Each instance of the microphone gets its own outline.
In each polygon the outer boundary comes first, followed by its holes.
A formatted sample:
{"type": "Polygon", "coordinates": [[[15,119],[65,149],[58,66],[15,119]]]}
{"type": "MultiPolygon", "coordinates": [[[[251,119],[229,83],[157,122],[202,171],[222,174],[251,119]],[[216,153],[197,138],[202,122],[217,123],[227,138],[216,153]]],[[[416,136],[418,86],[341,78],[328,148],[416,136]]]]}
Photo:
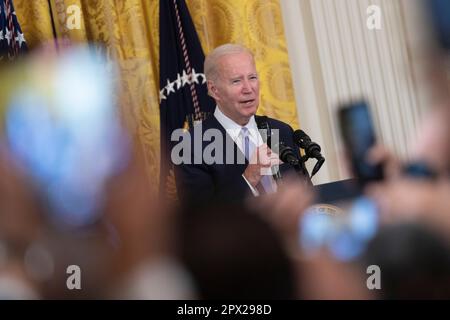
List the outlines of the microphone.
{"type": "Polygon", "coordinates": [[[298,166],[300,163],[300,161],[291,147],[287,146],[282,142],[280,142],[278,146],[279,152],[279,157],[283,162],[288,163],[293,166],[298,166]]]}
{"type": "Polygon", "coordinates": [[[324,158],[321,154],[321,147],[316,143],[311,141],[311,138],[302,130],[296,130],[293,134],[294,142],[301,148],[305,150],[305,154],[310,158],[314,158],[318,160],[324,158]]]}
{"type": "MultiPolygon", "coordinates": [[[[272,144],[271,139],[271,129],[269,125],[267,116],[257,116],[259,117],[255,117],[256,123],[261,135],[263,140],[268,146],[270,149],[272,144]]],[[[281,180],[281,174],[279,168],[275,170],[276,169],[272,168],[273,177],[277,180],[281,180]]]]}
{"type": "Polygon", "coordinates": [[[294,167],[295,171],[300,175],[303,177],[307,178],[310,184],[311,182],[309,176],[303,162],[299,159],[295,151],[290,147],[284,144],[284,142],[280,142],[277,146],[278,146],[279,154],[279,158],[285,163],[287,163],[294,167]]]}
{"type": "Polygon", "coordinates": [[[295,143],[301,148],[305,150],[306,161],[309,158],[314,158],[318,160],[312,171],[311,176],[312,177],[318,172],[325,160],[325,159],[321,154],[321,147],[316,143],[311,141],[311,138],[302,130],[296,130],[293,134],[293,138],[295,143]]]}

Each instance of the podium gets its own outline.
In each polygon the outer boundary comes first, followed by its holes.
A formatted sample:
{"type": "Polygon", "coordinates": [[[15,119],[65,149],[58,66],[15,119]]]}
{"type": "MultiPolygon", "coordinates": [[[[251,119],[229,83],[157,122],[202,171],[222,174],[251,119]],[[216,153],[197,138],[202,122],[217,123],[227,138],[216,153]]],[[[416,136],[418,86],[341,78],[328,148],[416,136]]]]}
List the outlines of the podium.
{"type": "Polygon", "coordinates": [[[317,185],[313,187],[317,195],[315,201],[317,203],[334,203],[343,201],[350,200],[359,196],[362,194],[362,190],[359,185],[357,179],[348,179],[317,185]]]}

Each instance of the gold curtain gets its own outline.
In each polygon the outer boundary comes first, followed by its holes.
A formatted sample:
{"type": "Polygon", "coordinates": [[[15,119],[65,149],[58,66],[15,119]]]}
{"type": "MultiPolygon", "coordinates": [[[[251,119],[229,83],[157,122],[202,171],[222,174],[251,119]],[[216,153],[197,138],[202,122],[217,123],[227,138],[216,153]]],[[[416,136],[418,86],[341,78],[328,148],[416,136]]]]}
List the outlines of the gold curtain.
{"type": "Polygon", "coordinates": [[[22,0],[15,0],[13,1],[17,17],[27,42],[28,46],[32,48],[43,42],[53,39],[54,37],[52,26],[49,4],[47,0],[36,0],[32,1],[22,0]]]}
{"type": "MultiPolygon", "coordinates": [[[[66,40],[73,43],[90,41],[104,45],[107,55],[118,63],[120,73],[121,91],[117,94],[123,120],[141,146],[142,154],[145,158],[149,177],[157,180],[152,185],[157,189],[159,174],[159,34],[159,0],[32,0],[14,0],[16,12],[30,49],[57,36],[59,46],[66,40]],[[78,12],[80,22],[76,25],[78,12]]],[[[278,0],[186,0],[187,4],[204,50],[206,54],[218,45],[229,42],[242,43],[254,51],[261,82],[261,103],[258,113],[277,118],[288,123],[296,129],[298,124],[280,6],[278,0]]]]}

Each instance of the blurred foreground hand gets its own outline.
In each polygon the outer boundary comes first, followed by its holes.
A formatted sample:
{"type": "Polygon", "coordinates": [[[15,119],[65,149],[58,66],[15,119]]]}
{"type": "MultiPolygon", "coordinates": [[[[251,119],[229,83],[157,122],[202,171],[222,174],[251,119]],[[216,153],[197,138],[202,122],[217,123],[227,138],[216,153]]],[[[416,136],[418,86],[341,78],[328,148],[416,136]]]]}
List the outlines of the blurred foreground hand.
{"type": "Polygon", "coordinates": [[[278,186],[278,190],[276,193],[261,195],[263,196],[250,198],[248,204],[257,211],[272,224],[281,234],[286,241],[289,248],[296,249],[298,245],[298,235],[300,219],[305,209],[312,205],[314,198],[313,190],[296,177],[291,177],[287,176],[278,186]]]}

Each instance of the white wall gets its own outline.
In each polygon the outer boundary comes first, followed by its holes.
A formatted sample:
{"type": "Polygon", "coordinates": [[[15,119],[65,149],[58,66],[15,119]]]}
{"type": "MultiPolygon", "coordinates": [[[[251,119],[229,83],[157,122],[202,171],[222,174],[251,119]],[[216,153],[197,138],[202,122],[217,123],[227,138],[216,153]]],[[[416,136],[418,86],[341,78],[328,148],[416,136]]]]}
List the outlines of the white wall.
{"type": "MultiPolygon", "coordinates": [[[[349,178],[342,155],[342,144],[336,114],[338,105],[351,99],[363,97],[369,101],[378,137],[382,143],[397,151],[399,156],[407,158],[410,152],[408,145],[414,138],[428,100],[424,86],[420,86],[421,72],[419,68],[423,45],[421,29],[424,25],[417,0],[280,0],[281,4],[300,125],[312,138],[322,146],[326,162],[313,181],[317,184],[349,178]],[[366,10],[371,5],[377,5],[381,10],[381,30],[369,30],[366,23],[369,16],[366,10]]],[[[308,165],[310,171],[314,164],[314,160],[309,160],[308,165]]]]}

